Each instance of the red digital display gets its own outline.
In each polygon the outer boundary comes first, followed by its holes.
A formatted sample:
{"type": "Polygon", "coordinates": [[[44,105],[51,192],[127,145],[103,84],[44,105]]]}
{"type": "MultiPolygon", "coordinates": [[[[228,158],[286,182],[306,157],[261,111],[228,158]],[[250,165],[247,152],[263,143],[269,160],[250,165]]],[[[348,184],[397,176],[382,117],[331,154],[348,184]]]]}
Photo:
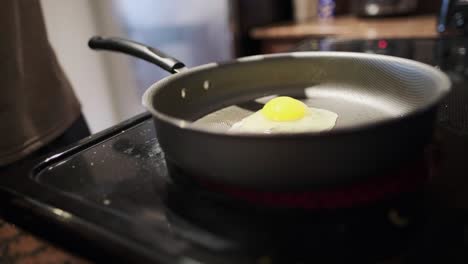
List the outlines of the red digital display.
{"type": "Polygon", "coordinates": [[[381,49],[386,49],[388,46],[388,42],[385,40],[379,40],[378,43],[378,48],[381,49]]]}

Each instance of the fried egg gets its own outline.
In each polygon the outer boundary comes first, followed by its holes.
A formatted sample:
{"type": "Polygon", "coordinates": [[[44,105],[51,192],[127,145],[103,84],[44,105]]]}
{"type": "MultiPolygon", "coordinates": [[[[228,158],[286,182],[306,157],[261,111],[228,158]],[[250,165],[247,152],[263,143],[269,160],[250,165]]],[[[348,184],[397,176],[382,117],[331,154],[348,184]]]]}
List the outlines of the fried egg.
{"type": "Polygon", "coordinates": [[[281,96],[272,99],[264,105],[262,109],[246,117],[232,126],[229,131],[236,133],[264,133],[268,134],[277,133],[319,132],[331,130],[335,126],[338,115],[331,111],[317,108],[309,107],[299,100],[285,96],[281,96]]]}

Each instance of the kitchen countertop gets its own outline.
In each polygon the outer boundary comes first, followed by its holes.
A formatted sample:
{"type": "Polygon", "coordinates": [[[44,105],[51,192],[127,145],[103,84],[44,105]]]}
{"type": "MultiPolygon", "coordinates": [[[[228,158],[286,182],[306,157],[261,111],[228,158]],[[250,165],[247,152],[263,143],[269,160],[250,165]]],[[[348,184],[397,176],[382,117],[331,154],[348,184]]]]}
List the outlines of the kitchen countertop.
{"type": "MultiPolygon", "coordinates": [[[[35,263],[55,263],[88,264],[88,261],[41,239],[16,225],[11,224],[12,220],[3,217],[3,215],[8,215],[9,209],[3,205],[0,209],[2,211],[2,218],[0,218],[0,263],[22,264],[35,263]]],[[[0,167],[0,178],[4,179],[11,176],[16,177],[20,177],[28,174],[30,169],[43,159],[35,158],[33,159],[26,159],[11,166],[4,167],[0,167]]],[[[24,214],[21,216],[25,218],[30,218],[30,215],[24,214]]],[[[39,222],[33,225],[40,229],[39,222]]],[[[2,201],[6,201],[6,197],[1,197],[2,201]]],[[[71,239],[68,243],[73,243],[71,239]]]]}
{"type": "Polygon", "coordinates": [[[340,17],[334,19],[321,21],[316,20],[306,23],[293,23],[281,24],[255,28],[250,32],[253,39],[297,39],[309,37],[331,37],[347,39],[403,38],[430,38],[437,37],[436,25],[437,17],[430,15],[424,16],[369,19],[358,18],[350,16],[340,17]]]}
{"type": "Polygon", "coordinates": [[[1,252],[0,259],[0,263],[13,263],[17,264],[38,263],[62,263],[85,264],[90,263],[83,259],[72,255],[48,243],[9,223],[0,220],[0,248],[1,252]]]}

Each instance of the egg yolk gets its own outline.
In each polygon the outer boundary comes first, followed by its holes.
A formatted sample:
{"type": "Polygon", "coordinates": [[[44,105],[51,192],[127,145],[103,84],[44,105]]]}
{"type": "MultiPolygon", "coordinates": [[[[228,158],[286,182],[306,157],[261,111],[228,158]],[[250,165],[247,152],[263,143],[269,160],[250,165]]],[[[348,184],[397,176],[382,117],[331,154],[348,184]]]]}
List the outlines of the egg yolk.
{"type": "Polygon", "coordinates": [[[266,118],[272,121],[291,121],[298,120],[304,117],[306,113],[307,108],[305,104],[300,101],[290,97],[285,96],[281,96],[273,99],[266,103],[262,109],[261,112],[266,118]]]}

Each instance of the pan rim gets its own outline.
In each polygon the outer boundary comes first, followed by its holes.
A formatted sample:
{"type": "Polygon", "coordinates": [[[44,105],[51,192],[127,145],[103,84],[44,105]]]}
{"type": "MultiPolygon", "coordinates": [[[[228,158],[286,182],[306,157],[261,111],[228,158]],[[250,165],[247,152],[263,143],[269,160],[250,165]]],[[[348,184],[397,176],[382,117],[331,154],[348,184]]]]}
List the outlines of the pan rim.
{"type": "Polygon", "coordinates": [[[163,122],[182,130],[220,136],[224,136],[236,138],[275,139],[297,137],[319,137],[341,135],[367,130],[382,126],[390,125],[403,120],[407,120],[427,112],[437,106],[442,99],[447,96],[451,89],[452,83],[447,75],[436,67],[420,62],[404,58],[386,55],[354,52],[334,51],[306,51],[302,52],[295,52],[248,56],[220,63],[210,63],[197,66],[173,75],[169,76],[154,83],[145,91],[142,97],[142,104],[154,117],[163,122]],[[314,57],[332,57],[378,59],[413,66],[427,72],[441,83],[438,86],[439,92],[433,100],[403,116],[396,117],[377,121],[371,123],[345,127],[339,129],[313,133],[307,132],[266,134],[252,133],[229,133],[224,131],[197,126],[192,126],[192,122],[165,114],[159,111],[152,105],[153,97],[170,82],[183,76],[234,63],[243,63],[268,59],[281,58],[311,58],[314,57]]]}

